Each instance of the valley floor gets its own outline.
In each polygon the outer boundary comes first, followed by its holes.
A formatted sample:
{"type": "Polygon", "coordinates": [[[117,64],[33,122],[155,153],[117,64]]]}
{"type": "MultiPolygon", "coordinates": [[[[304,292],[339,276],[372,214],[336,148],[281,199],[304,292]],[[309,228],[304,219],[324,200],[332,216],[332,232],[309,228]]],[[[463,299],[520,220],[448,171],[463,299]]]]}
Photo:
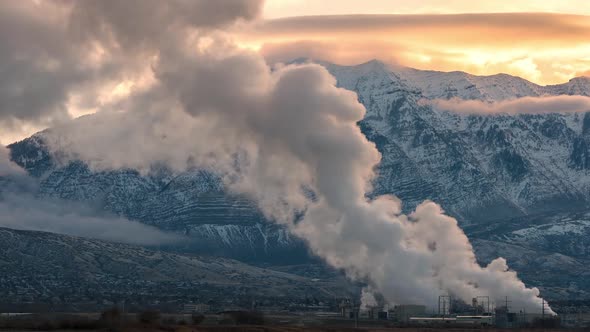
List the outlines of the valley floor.
{"type": "MultiPolygon", "coordinates": [[[[537,331],[550,332],[568,331],[575,332],[588,331],[583,329],[500,329],[490,328],[487,329],[443,328],[380,328],[362,327],[358,328],[328,327],[302,327],[280,326],[248,326],[243,326],[185,326],[177,328],[164,327],[160,328],[138,327],[127,328],[116,330],[120,332],[138,332],[142,331],[153,332],[165,331],[166,332],[257,332],[298,332],[302,331],[321,332],[353,331],[366,332],[434,332],[438,331],[445,332],[465,332],[472,331],[501,332],[533,332],[537,331]]],[[[29,330],[0,329],[0,331],[24,332],[29,330]]],[[[76,330],[50,330],[57,332],[68,332],[76,330]]],[[[96,329],[94,330],[84,330],[87,331],[108,331],[104,329],[96,329]]],[[[35,330],[39,332],[44,330],[35,330]]]]}
{"type": "Polygon", "coordinates": [[[519,328],[471,327],[467,326],[459,327],[401,327],[392,321],[363,319],[357,321],[334,316],[324,316],[317,313],[276,313],[242,312],[243,316],[232,316],[230,312],[203,315],[177,314],[156,314],[154,321],[142,320],[145,315],[146,311],[139,314],[128,313],[121,316],[107,316],[96,313],[77,314],[55,313],[34,314],[9,317],[0,317],[0,331],[102,331],[135,332],[143,331],[188,332],[204,331],[219,332],[247,331],[252,332],[289,332],[310,331],[319,332],[354,331],[377,332],[383,331],[398,332],[422,332],[433,331],[463,332],[474,331],[499,332],[505,331],[524,332],[542,331],[546,332],[569,331],[574,332],[588,331],[588,328],[519,328]]]}

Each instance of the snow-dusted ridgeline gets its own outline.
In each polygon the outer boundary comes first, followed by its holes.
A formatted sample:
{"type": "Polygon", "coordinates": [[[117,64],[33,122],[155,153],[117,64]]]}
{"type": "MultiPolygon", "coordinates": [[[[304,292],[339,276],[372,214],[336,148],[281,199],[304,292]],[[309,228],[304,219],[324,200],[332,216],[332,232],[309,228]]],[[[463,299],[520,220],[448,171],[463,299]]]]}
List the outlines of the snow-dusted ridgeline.
{"type": "MultiPolygon", "coordinates": [[[[438,202],[467,229],[484,261],[498,252],[510,257],[509,250],[529,250],[541,257],[559,254],[576,263],[577,275],[583,275],[588,266],[576,252],[589,252],[590,244],[584,239],[590,236],[590,228],[585,227],[590,217],[583,216],[573,222],[562,221],[570,214],[587,212],[590,201],[590,115],[581,113],[534,115],[530,114],[485,116],[465,115],[439,111],[421,103],[422,99],[460,98],[493,102],[528,96],[532,97],[563,94],[590,95],[590,79],[576,78],[562,85],[540,86],[520,78],[507,75],[476,76],[460,72],[449,73],[390,67],[376,60],[356,66],[344,66],[322,63],[337,79],[339,85],[357,92],[359,99],[368,109],[365,118],[360,124],[365,133],[377,146],[384,156],[374,188],[376,193],[392,193],[402,198],[406,211],[427,198],[438,202]],[[492,225],[495,232],[485,232],[492,225]]],[[[80,162],[58,168],[47,153],[40,136],[35,136],[11,146],[13,159],[41,180],[41,195],[88,202],[109,211],[171,231],[187,234],[195,240],[181,250],[221,254],[246,260],[267,261],[284,264],[305,261],[307,252],[303,243],[278,226],[266,223],[248,199],[227,194],[214,176],[198,170],[173,175],[161,169],[145,177],[132,170],[93,172],[80,162]]],[[[552,288],[554,294],[568,294],[568,283],[548,276],[546,280],[535,280],[537,285],[552,288]]],[[[517,267],[527,277],[527,269],[538,263],[519,261],[517,267]]]]}

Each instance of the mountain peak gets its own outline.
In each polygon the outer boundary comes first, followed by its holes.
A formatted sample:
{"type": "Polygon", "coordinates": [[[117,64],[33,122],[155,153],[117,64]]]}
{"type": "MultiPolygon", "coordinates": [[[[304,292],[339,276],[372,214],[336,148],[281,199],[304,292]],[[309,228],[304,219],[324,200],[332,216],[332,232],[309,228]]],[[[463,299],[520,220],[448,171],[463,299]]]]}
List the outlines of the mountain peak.
{"type": "Polygon", "coordinates": [[[587,76],[580,76],[573,78],[569,80],[569,83],[586,83],[584,84],[590,83],[590,74],[587,76]]]}
{"type": "Polygon", "coordinates": [[[364,63],[362,63],[358,65],[359,67],[366,66],[373,66],[385,68],[386,66],[387,65],[383,62],[377,59],[373,59],[364,63]]]}

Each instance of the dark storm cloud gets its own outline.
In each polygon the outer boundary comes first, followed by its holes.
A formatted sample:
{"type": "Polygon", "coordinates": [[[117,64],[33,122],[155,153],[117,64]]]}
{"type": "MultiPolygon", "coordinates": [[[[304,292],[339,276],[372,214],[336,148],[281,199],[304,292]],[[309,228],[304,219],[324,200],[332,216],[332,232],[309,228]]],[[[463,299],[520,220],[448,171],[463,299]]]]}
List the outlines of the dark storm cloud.
{"type": "Polygon", "coordinates": [[[71,85],[83,78],[83,74],[76,67],[77,57],[76,53],[64,38],[65,32],[64,27],[50,19],[29,10],[32,6],[18,5],[11,1],[1,1],[0,6],[0,81],[0,121],[4,126],[13,125],[15,121],[41,121],[67,117],[67,111],[65,107],[68,91],[71,85]]]}

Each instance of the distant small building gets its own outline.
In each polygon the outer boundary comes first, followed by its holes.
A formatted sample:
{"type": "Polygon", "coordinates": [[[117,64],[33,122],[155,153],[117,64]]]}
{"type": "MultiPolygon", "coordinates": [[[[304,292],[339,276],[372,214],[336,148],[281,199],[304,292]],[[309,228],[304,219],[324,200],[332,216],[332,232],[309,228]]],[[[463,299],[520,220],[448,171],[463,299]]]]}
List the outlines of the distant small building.
{"type": "Polygon", "coordinates": [[[495,310],[495,326],[502,328],[510,328],[517,327],[523,323],[518,321],[520,317],[515,313],[508,311],[506,307],[497,307],[495,310]]]}
{"type": "Polygon", "coordinates": [[[380,308],[376,306],[368,306],[359,310],[359,316],[360,318],[371,319],[377,319],[377,312],[378,314],[380,308]]]}
{"type": "Polygon", "coordinates": [[[426,312],[426,306],[422,305],[398,305],[394,307],[394,318],[397,322],[402,323],[408,323],[411,317],[418,317],[425,316],[426,312]]]}
{"type": "Polygon", "coordinates": [[[191,303],[189,304],[185,304],[183,307],[183,312],[186,313],[205,313],[210,311],[210,306],[207,304],[200,303],[196,304],[191,303]]]}
{"type": "Polygon", "coordinates": [[[409,325],[416,326],[443,327],[485,327],[493,325],[493,316],[465,316],[443,317],[439,316],[437,317],[410,317],[409,321],[409,325]]]}
{"type": "Polygon", "coordinates": [[[460,326],[475,326],[475,327],[479,326],[483,327],[488,326],[492,326],[494,323],[494,317],[491,315],[457,315],[456,318],[456,324],[460,326]]]}
{"type": "Polygon", "coordinates": [[[377,314],[377,318],[380,320],[388,320],[389,318],[389,312],[387,311],[379,311],[377,314]]]}
{"type": "Polygon", "coordinates": [[[405,322],[413,326],[426,326],[435,327],[448,326],[455,325],[456,317],[411,317],[405,322]]]}
{"type": "Polygon", "coordinates": [[[347,299],[342,301],[341,302],[339,306],[340,310],[341,317],[349,319],[355,318],[355,309],[351,301],[347,299]]]}

